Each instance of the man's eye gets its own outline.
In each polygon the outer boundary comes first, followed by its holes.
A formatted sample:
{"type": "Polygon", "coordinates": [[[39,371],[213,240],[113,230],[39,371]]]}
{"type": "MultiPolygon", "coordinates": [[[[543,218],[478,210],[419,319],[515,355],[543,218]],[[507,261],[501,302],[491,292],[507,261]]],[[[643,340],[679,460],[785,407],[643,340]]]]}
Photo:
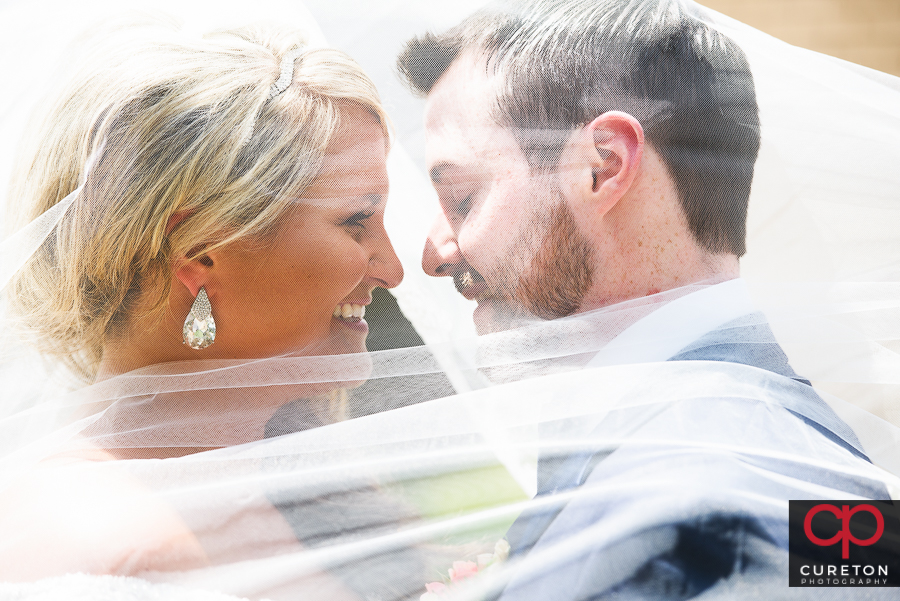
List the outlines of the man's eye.
{"type": "Polygon", "coordinates": [[[342,222],[342,225],[346,226],[355,227],[365,227],[365,223],[368,219],[374,215],[374,212],[368,213],[361,211],[349,217],[342,222]]]}
{"type": "Polygon", "coordinates": [[[461,216],[467,215],[471,208],[472,201],[474,194],[470,194],[457,205],[456,212],[461,216]]]}

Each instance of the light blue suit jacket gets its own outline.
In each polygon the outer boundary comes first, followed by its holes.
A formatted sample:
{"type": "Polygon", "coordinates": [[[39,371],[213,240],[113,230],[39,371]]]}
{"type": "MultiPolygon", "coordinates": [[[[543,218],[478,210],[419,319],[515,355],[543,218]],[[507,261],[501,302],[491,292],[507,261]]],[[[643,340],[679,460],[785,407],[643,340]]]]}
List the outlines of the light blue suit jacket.
{"type": "MultiPolygon", "coordinates": [[[[771,460],[763,469],[784,475],[785,484],[772,477],[761,477],[752,460],[723,453],[687,453],[681,458],[637,445],[604,445],[604,440],[616,439],[615,424],[602,422],[594,431],[598,445],[589,451],[539,458],[538,498],[574,492],[563,501],[524,513],[510,528],[511,559],[523,562],[523,567],[503,591],[501,600],[688,599],[726,589],[725,598],[734,598],[741,586],[751,586],[751,596],[787,593],[787,513],[784,500],[808,498],[808,488],[792,486],[790,482],[820,485],[864,498],[888,499],[888,493],[879,482],[798,462],[771,460]],[[582,549],[553,569],[527,568],[529,555],[557,556],[567,541],[590,532],[597,532],[597,544],[582,549]],[[620,484],[631,485],[640,480],[670,483],[638,497],[618,498],[614,492],[620,484]],[[645,520],[634,520],[634,508],[644,508],[645,520]],[[767,504],[756,500],[761,497],[783,502],[767,504]],[[630,524],[622,535],[623,522],[630,524]]],[[[849,454],[848,461],[868,462],[854,433],[792,368],[765,321],[756,313],[728,323],[704,336],[668,359],[672,361],[725,361],[762,369],[791,380],[784,383],[791,391],[781,411],[766,412],[732,399],[696,398],[678,408],[678,428],[695,421],[699,440],[712,427],[742,438],[745,420],[770,420],[773,430],[795,432],[792,449],[825,447],[839,454],[849,454]]],[[[667,428],[666,414],[647,417],[649,428],[667,428]]]]}

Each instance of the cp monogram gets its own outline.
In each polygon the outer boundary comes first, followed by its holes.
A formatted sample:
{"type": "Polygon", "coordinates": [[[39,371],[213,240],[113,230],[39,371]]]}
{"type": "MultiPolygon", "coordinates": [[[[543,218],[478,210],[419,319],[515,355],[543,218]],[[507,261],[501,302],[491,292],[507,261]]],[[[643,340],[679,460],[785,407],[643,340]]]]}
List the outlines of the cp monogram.
{"type": "Polygon", "coordinates": [[[808,539],[815,544],[821,546],[829,546],[842,541],[842,559],[849,559],[849,542],[861,546],[870,546],[879,540],[884,530],[884,520],[880,511],[875,507],[869,504],[862,504],[850,509],[848,505],[844,505],[839,510],[835,505],[827,504],[820,504],[813,507],[806,515],[804,522],[804,531],[808,539]],[[813,517],[821,511],[827,511],[831,513],[842,522],[842,529],[832,537],[827,539],[819,538],[813,534],[811,524],[813,517]],[[862,510],[875,516],[877,526],[875,534],[867,539],[859,539],[852,535],[850,528],[850,522],[853,515],[862,510]]]}

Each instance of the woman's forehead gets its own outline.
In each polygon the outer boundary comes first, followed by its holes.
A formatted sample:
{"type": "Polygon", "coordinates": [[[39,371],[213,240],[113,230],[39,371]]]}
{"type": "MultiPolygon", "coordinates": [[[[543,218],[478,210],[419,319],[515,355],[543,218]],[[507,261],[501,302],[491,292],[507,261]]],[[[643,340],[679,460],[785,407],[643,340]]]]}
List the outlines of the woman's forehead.
{"type": "Polygon", "coordinates": [[[361,145],[365,146],[379,144],[386,149],[385,129],[379,118],[371,109],[355,103],[339,103],[338,108],[340,115],[338,126],[330,138],[326,151],[328,155],[340,155],[361,145]]]}

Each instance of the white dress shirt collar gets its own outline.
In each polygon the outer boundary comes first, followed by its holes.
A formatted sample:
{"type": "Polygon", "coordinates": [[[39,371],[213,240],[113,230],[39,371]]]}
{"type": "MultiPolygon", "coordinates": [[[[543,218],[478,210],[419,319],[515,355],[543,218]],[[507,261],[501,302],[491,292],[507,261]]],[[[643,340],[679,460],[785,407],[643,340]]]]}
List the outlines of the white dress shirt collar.
{"type": "Polygon", "coordinates": [[[597,353],[586,367],[593,367],[633,363],[666,361],[695,340],[726,323],[754,311],[745,280],[739,278],[713,285],[673,300],[631,325],[597,353]]]}

